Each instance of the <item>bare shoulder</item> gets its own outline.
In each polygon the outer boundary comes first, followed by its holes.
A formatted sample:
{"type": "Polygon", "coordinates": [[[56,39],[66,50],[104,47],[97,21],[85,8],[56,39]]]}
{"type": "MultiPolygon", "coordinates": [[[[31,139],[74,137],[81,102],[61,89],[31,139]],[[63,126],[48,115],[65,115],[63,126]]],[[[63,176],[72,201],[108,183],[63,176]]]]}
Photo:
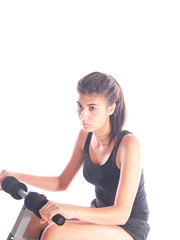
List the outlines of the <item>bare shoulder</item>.
{"type": "Polygon", "coordinates": [[[79,132],[79,135],[78,133],[76,144],[78,144],[79,145],[81,149],[83,149],[86,139],[88,135],[88,132],[85,132],[82,128],[79,132]]]}
{"type": "Polygon", "coordinates": [[[122,148],[126,148],[124,149],[129,148],[139,148],[140,146],[139,140],[138,139],[135,135],[131,134],[126,134],[122,139],[120,146],[122,148]]]}
{"type": "Polygon", "coordinates": [[[117,165],[119,165],[119,169],[121,167],[123,163],[138,162],[140,163],[140,144],[138,139],[135,135],[131,134],[126,134],[123,138],[119,146],[118,151],[118,156],[119,160],[117,160],[117,165]]]}

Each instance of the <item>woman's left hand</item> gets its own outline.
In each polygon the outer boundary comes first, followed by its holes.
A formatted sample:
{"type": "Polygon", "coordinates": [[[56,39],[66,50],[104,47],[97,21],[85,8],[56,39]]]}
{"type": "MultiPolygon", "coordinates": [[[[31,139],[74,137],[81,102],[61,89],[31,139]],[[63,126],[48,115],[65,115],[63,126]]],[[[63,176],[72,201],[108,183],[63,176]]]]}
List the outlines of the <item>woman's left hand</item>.
{"type": "Polygon", "coordinates": [[[46,222],[46,221],[50,223],[52,222],[52,218],[57,214],[60,214],[66,218],[64,219],[70,219],[75,218],[76,208],[75,206],[67,204],[60,204],[56,202],[50,201],[48,201],[39,211],[40,214],[42,218],[40,221],[42,224],[46,222]]]}

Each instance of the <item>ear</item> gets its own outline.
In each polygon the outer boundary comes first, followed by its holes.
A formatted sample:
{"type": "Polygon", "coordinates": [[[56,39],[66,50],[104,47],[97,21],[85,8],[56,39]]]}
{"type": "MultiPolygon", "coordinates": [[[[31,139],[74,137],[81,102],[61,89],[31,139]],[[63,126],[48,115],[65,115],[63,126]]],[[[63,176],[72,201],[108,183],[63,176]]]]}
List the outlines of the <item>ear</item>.
{"type": "Polygon", "coordinates": [[[108,114],[111,115],[114,113],[116,107],[116,103],[114,103],[108,107],[109,109],[108,114]]]}

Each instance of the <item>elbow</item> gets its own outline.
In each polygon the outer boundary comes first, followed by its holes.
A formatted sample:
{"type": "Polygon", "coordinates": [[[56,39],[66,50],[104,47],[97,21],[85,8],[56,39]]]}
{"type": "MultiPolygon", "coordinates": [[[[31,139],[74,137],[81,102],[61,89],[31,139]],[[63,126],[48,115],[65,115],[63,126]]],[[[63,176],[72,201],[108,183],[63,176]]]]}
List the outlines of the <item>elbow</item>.
{"type": "Polygon", "coordinates": [[[62,192],[67,190],[68,186],[67,185],[57,184],[59,185],[55,188],[54,192],[62,192]]]}
{"type": "Polygon", "coordinates": [[[66,191],[69,185],[64,181],[63,180],[61,177],[58,177],[57,186],[56,184],[55,192],[61,192],[66,191]]]}
{"type": "Polygon", "coordinates": [[[56,191],[60,192],[61,191],[62,192],[67,190],[68,188],[68,186],[66,185],[62,185],[64,186],[59,186],[58,190],[56,191]]]}
{"type": "Polygon", "coordinates": [[[119,222],[118,225],[125,225],[129,218],[128,216],[121,216],[121,218],[117,221],[119,222]]]}
{"type": "Polygon", "coordinates": [[[120,215],[122,216],[119,216],[116,218],[115,225],[125,225],[128,220],[129,217],[124,215],[120,215]]]}
{"type": "Polygon", "coordinates": [[[127,222],[129,218],[130,214],[130,212],[125,210],[121,210],[123,209],[119,210],[119,208],[116,212],[116,222],[117,224],[115,225],[125,225],[127,222]]]}
{"type": "Polygon", "coordinates": [[[62,192],[67,190],[67,187],[58,186],[54,191],[55,192],[62,192]]]}

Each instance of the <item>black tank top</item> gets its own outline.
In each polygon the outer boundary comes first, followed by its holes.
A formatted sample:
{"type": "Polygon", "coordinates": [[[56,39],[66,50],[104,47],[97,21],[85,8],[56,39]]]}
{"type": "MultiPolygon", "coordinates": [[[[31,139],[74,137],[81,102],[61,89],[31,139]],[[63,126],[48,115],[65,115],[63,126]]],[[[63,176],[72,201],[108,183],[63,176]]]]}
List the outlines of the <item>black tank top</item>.
{"type": "MultiPolygon", "coordinates": [[[[97,165],[92,162],[90,158],[89,151],[89,145],[92,137],[92,133],[89,133],[88,135],[83,149],[84,155],[83,174],[86,180],[95,186],[95,192],[96,198],[95,203],[96,207],[103,207],[110,206],[114,205],[115,195],[116,197],[116,192],[120,176],[120,169],[116,165],[116,154],[120,143],[123,137],[127,134],[132,134],[128,131],[124,130],[121,135],[117,143],[114,147],[107,161],[102,165],[97,165]]],[[[144,186],[144,176],[142,171],[139,185],[132,209],[130,217],[137,218],[143,220],[148,220],[149,213],[144,186]]]]}

